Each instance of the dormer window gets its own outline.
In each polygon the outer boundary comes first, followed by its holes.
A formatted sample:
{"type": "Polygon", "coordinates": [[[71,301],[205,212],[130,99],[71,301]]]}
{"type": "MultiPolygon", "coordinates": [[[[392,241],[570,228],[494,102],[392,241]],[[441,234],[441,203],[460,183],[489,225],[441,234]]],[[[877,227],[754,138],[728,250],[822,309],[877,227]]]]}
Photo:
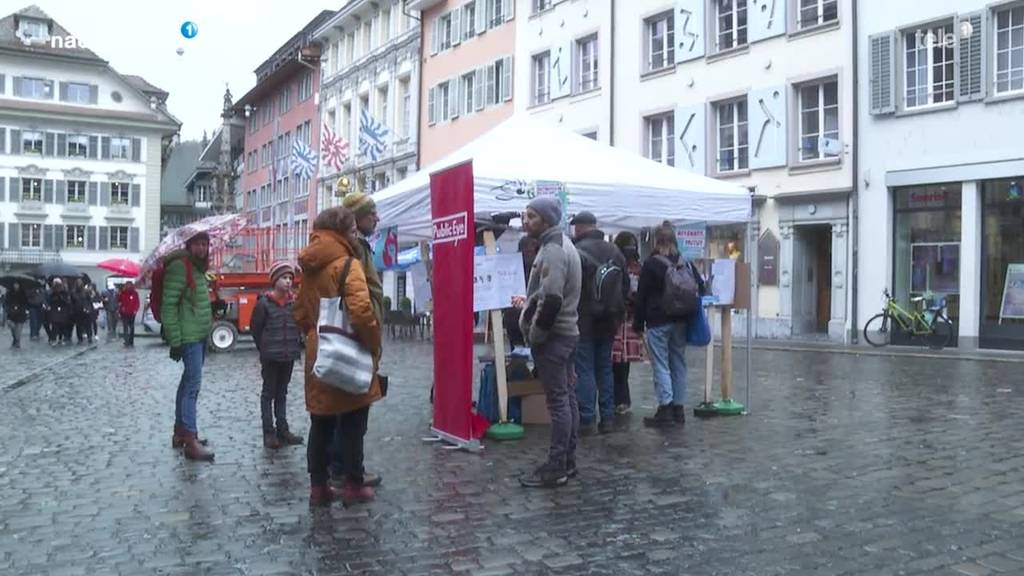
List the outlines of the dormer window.
{"type": "Polygon", "coordinates": [[[45,41],[49,39],[49,25],[47,21],[30,18],[20,18],[18,31],[21,38],[26,40],[41,41],[45,41]]]}

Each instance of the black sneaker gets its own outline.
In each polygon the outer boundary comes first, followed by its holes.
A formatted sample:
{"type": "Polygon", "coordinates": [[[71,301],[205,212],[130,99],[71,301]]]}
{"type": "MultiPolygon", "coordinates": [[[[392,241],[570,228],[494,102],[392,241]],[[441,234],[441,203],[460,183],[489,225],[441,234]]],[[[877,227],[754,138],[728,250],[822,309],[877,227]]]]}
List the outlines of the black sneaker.
{"type": "Polygon", "coordinates": [[[601,421],[598,427],[599,433],[603,435],[617,432],[619,430],[616,425],[612,418],[606,418],[601,421]]]}
{"type": "Polygon", "coordinates": [[[529,475],[525,476],[520,479],[520,483],[523,487],[532,488],[551,488],[563,486],[567,483],[568,479],[567,471],[564,467],[555,465],[549,463],[545,463],[529,475]]]}
{"type": "Polygon", "coordinates": [[[673,417],[672,409],[672,405],[664,405],[658,407],[657,411],[653,417],[644,417],[644,425],[648,427],[657,428],[662,428],[675,426],[676,422],[673,417]]]}
{"type": "Polygon", "coordinates": [[[570,462],[566,467],[566,474],[567,478],[571,479],[576,477],[578,473],[577,468],[575,462],[570,462]]]}
{"type": "Polygon", "coordinates": [[[686,411],[685,406],[681,405],[672,405],[672,415],[674,420],[677,424],[681,425],[685,424],[686,418],[686,411]]]}
{"type": "Polygon", "coordinates": [[[588,423],[580,423],[579,433],[580,437],[585,437],[597,435],[599,431],[599,425],[595,422],[588,423]]]}

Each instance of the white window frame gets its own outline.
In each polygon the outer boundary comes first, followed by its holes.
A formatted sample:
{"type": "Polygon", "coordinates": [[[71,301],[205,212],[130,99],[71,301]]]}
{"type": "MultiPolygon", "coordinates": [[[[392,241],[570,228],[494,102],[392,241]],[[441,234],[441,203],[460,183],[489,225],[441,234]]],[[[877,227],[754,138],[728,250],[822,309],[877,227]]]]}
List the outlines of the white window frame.
{"type": "Polygon", "coordinates": [[[401,105],[399,126],[400,132],[400,136],[406,138],[410,137],[411,133],[411,79],[405,78],[399,80],[400,104],[401,105]]]}
{"type": "Polygon", "coordinates": [[[66,187],[66,199],[68,204],[76,203],[81,204],[86,204],[88,201],[88,182],[81,180],[68,180],[65,185],[66,187]]]}
{"type": "Polygon", "coordinates": [[[453,29],[452,31],[453,22],[452,13],[448,12],[439,17],[438,28],[438,32],[440,35],[440,40],[438,44],[439,52],[450,50],[453,46],[453,29]]]}
{"type": "Polygon", "coordinates": [[[125,226],[111,226],[108,231],[108,245],[110,250],[115,251],[128,251],[129,247],[129,227],[125,226]]]}
{"type": "Polygon", "coordinates": [[[392,13],[390,5],[386,5],[381,8],[379,20],[380,20],[380,31],[379,36],[381,45],[385,44],[391,40],[391,27],[392,13]]]}
{"type": "Polygon", "coordinates": [[[460,88],[462,91],[461,97],[463,106],[460,112],[463,115],[468,115],[476,111],[475,104],[474,95],[476,91],[476,72],[473,70],[461,76],[460,88]]]}
{"type": "Polygon", "coordinates": [[[43,182],[42,178],[21,178],[21,195],[20,197],[22,202],[43,202],[43,182]]]}
{"type": "Polygon", "coordinates": [[[20,223],[21,248],[42,249],[42,235],[43,225],[35,223],[20,223]]]}
{"type": "Polygon", "coordinates": [[[111,137],[109,145],[110,155],[110,159],[117,160],[129,160],[131,157],[131,139],[126,137],[111,137]]]}
{"type": "Polygon", "coordinates": [[[196,204],[205,203],[210,203],[210,193],[209,186],[205,184],[196,184],[195,202],[196,204]]]}
{"type": "Polygon", "coordinates": [[[749,114],[747,98],[743,97],[719,101],[714,103],[712,107],[714,114],[714,149],[716,154],[714,168],[717,174],[743,173],[749,170],[750,153],[749,138],[749,114]],[[723,132],[727,128],[732,134],[732,145],[727,147],[723,145],[723,132]],[[726,152],[732,153],[732,163],[728,166],[723,166],[723,159],[726,152]],[[730,109],[728,126],[722,123],[723,116],[730,109]]]}
{"type": "Polygon", "coordinates": [[[644,156],[652,160],[671,166],[675,166],[675,137],[674,112],[669,112],[655,114],[644,117],[644,141],[643,146],[644,156]]]}
{"type": "Polygon", "coordinates": [[[363,54],[365,55],[370,53],[374,50],[373,39],[373,24],[372,20],[365,20],[361,28],[363,54]]]}
{"type": "Polygon", "coordinates": [[[66,97],[66,102],[76,104],[91,104],[91,86],[85,83],[73,82],[65,83],[66,97]]]}
{"type": "Polygon", "coordinates": [[[553,5],[552,0],[532,0],[531,6],[532,10],[531,14],[537,14],[551,9],[553,5]]]}
{"type": "Polygon", "coordinates": [[[110,206],[126,206],[130,205],[130,193],[131,185],[127,182],[110,182],[110,206]]]}
{"type": "Polygon", "coordinates": [[[666,11],[648,18],[644,20],[645,36],[645,72],[654,72],[670,68],[675,65],[674,57],[675,53],[674,30],[674,11],[666,11]],[[660,54],[662,64],[655,66],[655,54],[660,54]],[[655,49],[656,42],[661,45],[655,49]]]}
{"type": "Polygon", "coordinates": [[[929,34],[934,34],[937,42],[943,43],[946,37],[952,37],[955,22],[951,18],[912,28],[901,30],[901,39],[900,64],[902,93],[901,97],[903,110],[912,111],[923,110],[931,107],[951,105],[956,103],[957,46],[955,42],[952,46],[943,47],[941,51],[944,57],[942,62],[943,70],[942,88],[938,91],[935,89],[937,84],[935,54],[935,48],[927,38],[929,34]],[[915,62],[914,104],[910,104],[912,87],[908,77],[911,72],[907,60],[912,48],[914,52],[915,62]],[[924,71],[924,91],[918,83],[921,71],[924,71]],[[949,94],[942,100],[936,100],[937,94],[949,94]],[[920,65],[922,56],[926,59],[924,66],[920,65]],[[921,97],[925,99],[924,103],[920,102],[921,97]],[[949,77],[944,76],[948,70],[949,77]]]}
{"type": "Polygon", "coordinates": [[[23,38],[31,38],[32,40],[41,41],[48,40],[50,36],[49,27],[46,21],[31,18],[19,17],[19,27],[18,31],[23,38]]]}
{"type": "Polygon", "coordinates": [[[376,92],[377,107],[376,108],[375,118],[384,125],[388,126],[392,125],[389,115],[390,86],[386,84],[385,85],[377,87],[376,92]]]}
{"type": "Polygon", "coordinates": [[[831,77],[804,83],[794,86],[796,94],[796,116],[797,124],[796,129],[797,149],[796,160],[797,164],[804,164],[824,162],[833,162],[839,160],[840,154],[827,154],[822,144],[823,138],[830,137],[841,143],[841,109],[839,95],[839,83],[837,78],[831,77]],[[818,129],[812,132],[805,127],[805,114],[814,111],[818,129]],[[805,106],[805,90],[815,90],[817,101],[812,109],[805,106]],[[835,86],[835,103],[831,105],[825,105],[826,87],[831,84],[835,86]],[[812,138],[815,156],[805,156],[805,138],[812,138]],[[825,130],[826,119],[830,111],[835,115],[835,130],[825,130]]]}
{"type": "Polygon", "coordinates": [[[815,28],[821,26],[831,25],[839,21],[839,4],[838,0],[791,0],[796,2],[795,13],[795,27],[797,31],[803,31],[815,28]],[[815,15],[812,21],[803,20],[805,11],[815,8],[815,15]],[[826,11],[830,8],[835,17],[825,20],[826,11]]]}
{"type": "Polygon", "coordinates": [[[89,154],[89,138],[87,135],[73,134],[69,134],[67,137],[66,147],[67,145],[66,154],[69,157],[74,157],[87,158],[89,154]],[[75,150],[73,153],[72,146],[75,145],[75,150]]]}
{"type": "Polygon", "coordinates": [[[22,154],[35,154],[42,155],[44,150],[44,133],[40,131],[23,131],[21,136],[22,142],[22,154]]]}
{"type": "Polygon", "coordinates": [[[437,122],[448,121],[451,119],[451,110],[450,103],[452,83],[451,81],[445,81],[438,84],[436,96],[440,114],[437,115],[437,122]]]}
{"type": "Polygon", "coordinates": [[[471,0],[462,6],[462,26],[463,30],[461,32],[463,41],[467,40],[475,36],[478,32],[476,29],[476,12],[477,8],[476,4],[476,0],[471,0]]]}
{"type": "Polygon", "coordinates": [[[535,106],[545,105],[551,101],[550,90],[551,92],[550,61],[551,55],[550,50],[534,54],[531,58],[531,103],[535,106]]]}
{"type": "Polygon", "coordinates": [[[715,53],[726,52],[744,47],[749,44],[749,14],[747,10],[747,0],[713,0],[713,8],[712,12],[714,36],[713,45],[715,53]],[[724,2],[729,4],[728,19],[729,28],[722,29],[724,2]],[[723,46],[721,39],[724,34],[731,35],[731,45],[723,46]],[[743,17],[742,26],[740,20],[741,13],[743,17]],[[743,38],[740,40],[741,33],[743,38]]]}
{"type": "Polygon", "coordinates": [[[485,0],[490,6],[491,20],[487,24],[489,29],[498,27],[505,23],[504,11],[505,12],[504,2],[513,2],[516,0],[485,0]]]}
{"type": "Polygon", "coordinates": [[[599,66],[600,53],[599,36],[596,32],[573,42],[575,46],[574,63],[574,86],[576,93],[584,93],[600,89],[599,66]]]}
{"type": "Polygon", "coordinates": [[[992,68],[993,94],[998,97],[1024,94],[1024,2],[1005,6],[1001,6],[994,8],[991,15],[992,21],[992,68]],[[1000,14],[1007,14],[1008,21],[1006,28],[1001,27],[999,22],[1000,14]],[[1000,33],[1006,33],[1007,43],[1005,48],[1000,48],[1000,33]],[[1006,58],[1006,66],[1005,70],[1000,70],[1000,58],[1003,54],[1006,58]],[[1021,65],[1015,67],[1012,60],[1016,54],[1021,61],[1021,65]],[[1020,44],[1014,44],[1014,31],[1021,37],[1020,44]],[[1020,24],[1016,24],[1013,18],[1019,11],[1021,19],[1020,24]],[[1015,81],[1019,81],[1021,87],[1013,88],[1015,81]],[[1000,84],[1005,84],[1004,89],[1000,90],[1000,84]]]}
{"type": "Polygon", "coordinates": [[[64,244],[63,248],[71,250],[84,250],[87,246],[87,237],[88,229],[86,225],[80,224],[69,224],[64,226],[64,244]]]}

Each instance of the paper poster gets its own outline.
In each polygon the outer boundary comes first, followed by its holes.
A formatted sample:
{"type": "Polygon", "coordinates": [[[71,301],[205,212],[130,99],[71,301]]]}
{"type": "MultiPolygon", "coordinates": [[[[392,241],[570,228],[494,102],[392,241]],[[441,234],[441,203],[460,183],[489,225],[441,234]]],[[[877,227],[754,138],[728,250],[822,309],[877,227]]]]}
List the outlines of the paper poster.
{"type": "Polygon", "coordinates": [[[712,265],[712,281],[711,290],[712,294],[716,299],[715,303],[719,305],[732,305],[735,297],[736,267],[736,262],[731,259],[715,259],[712,265]]]}
{"type": "Polygon", "coordinates": [[[706,224],[702,222],[682,225],[676,229],[677,240],[678,248],[682,257],[689,260],[694,260],[704,258],[706,253],[706,247],[707,233],[706,224]]]}
{"type": "Polygon", "coordinates": [[[526,286],[522,255],[517,253],[510,254],[480,255],[475,256],[474,273],[474,312],[503,309],[511,306],[511,301],[513,296],[526,294],[526,286]]]}
{"type": "Polygon", "coordinates": [[[562,219],[560,226],[567,233],[569,229],[569,219],[568,192],[563,182],[538,180],[533,183],[535,197],[548,196],[555,196],[559,199],[561,207],[562,219]]]}
{"type": "Polygon", "coordinates": [[[1009,318],[1012,319],[1024,319],[1024,263],[1008,264],[1000,311],[1000,320],[1009,318]]]}
{"type": "Polygon", "coordinates": [[[374,251],[374,265],[379,270],[384,270],[392,268],[398,265],[398,238],[397,227],[385,227],[377,230],[368,240],[374,251]]]}
{"type": "Polygon", "coordinates": [[[419,310],[432,310],[432,293],[425,262],[418,262],[409,268],[408,273],[411,278],[413,289],[413,293],[419,310]]]}

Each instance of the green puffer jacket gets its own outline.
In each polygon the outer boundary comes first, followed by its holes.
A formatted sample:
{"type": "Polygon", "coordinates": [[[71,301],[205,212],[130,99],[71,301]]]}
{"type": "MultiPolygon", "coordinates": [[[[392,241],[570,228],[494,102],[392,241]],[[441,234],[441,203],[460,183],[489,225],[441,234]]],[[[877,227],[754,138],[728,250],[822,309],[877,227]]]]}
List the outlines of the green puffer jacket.
{"type": "Polygon", "coordinates": [[[209,297],[209,289],[205,273],[207,263],[192,260],[192,273],[194,288],[188,287],[186,269],[184,258],[189,257],[185,251],[177,251],[165,257],[165,269],[161,309],[162,324],[166,340],[171,347],[176,347],[186,343],[205,342],[210,333],[212,325],[212,312],[209,297]]]}

